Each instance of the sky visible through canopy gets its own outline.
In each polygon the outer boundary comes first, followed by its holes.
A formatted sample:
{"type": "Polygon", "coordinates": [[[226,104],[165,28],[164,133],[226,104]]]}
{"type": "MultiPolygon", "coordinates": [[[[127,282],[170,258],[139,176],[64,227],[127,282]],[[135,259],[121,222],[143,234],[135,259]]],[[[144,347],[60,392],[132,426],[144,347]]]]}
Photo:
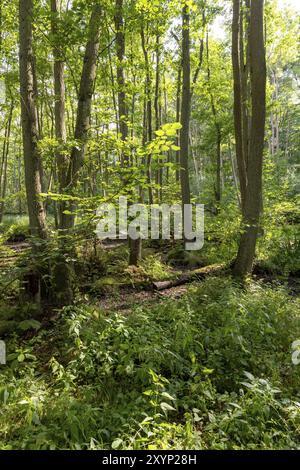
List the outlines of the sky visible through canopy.
{"type": "MultiPolygon", "coordinates": [[[[218,17],[212,27],[212,31],[214,36],[222,40],[222,39],[226,38],[225,37],[225,36],[224,15],[218,17]]],[[[283,9],[283,8],[290,7],[294,9],[298,12],[300,13],[300,0],[277,0],[278,2],[278,6],[283,9]]]]}
{"type": "Polygon", "coordinates": [[[283,7],[287,5],[290,5],[297,9],[299,12],[300,10],[300,1],[298,0],[278,0],[278,3],[280,7],[283,7]]]}

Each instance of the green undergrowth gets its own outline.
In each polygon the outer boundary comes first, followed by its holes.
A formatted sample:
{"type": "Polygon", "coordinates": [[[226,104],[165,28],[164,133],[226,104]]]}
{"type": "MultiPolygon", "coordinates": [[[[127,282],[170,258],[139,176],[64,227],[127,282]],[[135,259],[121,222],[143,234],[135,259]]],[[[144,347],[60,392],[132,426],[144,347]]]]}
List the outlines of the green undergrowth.
{"type": "Polygon", "coordinates": [[[300,319],[299,300],[290,296],[286,289],[251,282],[244,290],[227,278],[210,278],[199,284],[191,286],[187,294],[178,301],[167,300],[150,307],[141,305],[123,315],[119,312],[104,312],[95,304],[79,303],[75,306],[66,308],[30,339],[20,336],[7,337],[8,365],[1,366],[0,385],[0,449],[265,449],[300,448],[299,428],[300,424],[299,367],[292,363],[292,343],[300,337],[300,319]]]}

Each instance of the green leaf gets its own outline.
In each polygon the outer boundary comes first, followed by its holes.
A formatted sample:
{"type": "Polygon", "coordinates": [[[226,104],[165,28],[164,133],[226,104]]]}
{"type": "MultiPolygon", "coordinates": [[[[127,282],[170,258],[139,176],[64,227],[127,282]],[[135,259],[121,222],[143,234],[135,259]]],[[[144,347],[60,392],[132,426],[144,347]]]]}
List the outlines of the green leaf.
{"type": "Polygon", "coordinates": [[[246,371],[244,371],[244,374],[249,380],[254,381],[255,379],[255,377],[250,373],[246,371]]]}
{"type": "Polygon", "coordinates": [[[176,411],[176,409],[169,404],[165,402],[162,402],[160,405],[161,409],[166,412],[167,411],[176,411]]]}
{"type": "Polygon", "coordinates": [[[41,325],[41,323],[36,320],[32,319],[28,320],[25,320],[20,323],[19,323],[18,327],[23,331],[26,331],[32,329],[36,330],[40,329],[41,325]]]}
{"type": "Polygon", "coordinates": [[[172,401],[176,401],[176,399],[166,392],[162,392],[162,393],[161,395],[168,399],[172,401]]]}
{"type": "Polygon", "coordinates": [[[169,150],[169,146],[167,145],[162,145],[160,151],[165,152],[163,151],[168,151],[169,150]]]}
{"type": "Polygon", "coordinates": [[[119,438],[118,438],[112,442],[112,449],[116,450],[117,449],[123,444],[123,440],[119,438]]]}

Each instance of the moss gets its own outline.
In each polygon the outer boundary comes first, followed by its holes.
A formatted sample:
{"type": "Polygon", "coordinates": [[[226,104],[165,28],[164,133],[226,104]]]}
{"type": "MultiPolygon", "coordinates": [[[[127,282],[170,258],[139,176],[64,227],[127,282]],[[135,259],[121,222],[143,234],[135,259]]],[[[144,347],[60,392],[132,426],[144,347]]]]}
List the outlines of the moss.
{"type": "Polygon", "coordinates": [[[115,291],[119,286],[120,282],[116,279],[112,277],[106,276],[95,281],[89,286],[89,290],[94,294],[99,295],[115,291]]]}
{"type": "Polygon", "coordinates": [[[74,291],[76,286],[75,279],[75,275],[74,270],[72,265],[70,265],[64,261],[58,261],[55,265],[52,273],[53,291],[56,295],[54,302],[58,305],[66,305],[72,303],[74,296],[74,291]]]}

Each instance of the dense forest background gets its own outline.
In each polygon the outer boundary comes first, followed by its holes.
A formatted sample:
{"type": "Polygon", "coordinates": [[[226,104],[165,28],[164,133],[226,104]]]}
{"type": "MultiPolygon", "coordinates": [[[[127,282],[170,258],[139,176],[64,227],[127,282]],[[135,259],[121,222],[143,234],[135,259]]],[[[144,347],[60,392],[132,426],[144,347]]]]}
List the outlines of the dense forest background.
{"type": "Polygon", "coordinates": [[[300,420],[298,351],[300,336],[299,288],[300,284],[300,208],[299,4],[272,0],[0,0],[0,339],[5,341],[6,359],[0,367],[0,449],[298,449],[300,420]],[[181,205],[193,203],[205,204],[205,244],[200,251],[187,251],[183,240],[99,240],[96,235],[97,209],[103,203],[117,204],[120,196],[126,196],[130,203],[181,205]]]}

